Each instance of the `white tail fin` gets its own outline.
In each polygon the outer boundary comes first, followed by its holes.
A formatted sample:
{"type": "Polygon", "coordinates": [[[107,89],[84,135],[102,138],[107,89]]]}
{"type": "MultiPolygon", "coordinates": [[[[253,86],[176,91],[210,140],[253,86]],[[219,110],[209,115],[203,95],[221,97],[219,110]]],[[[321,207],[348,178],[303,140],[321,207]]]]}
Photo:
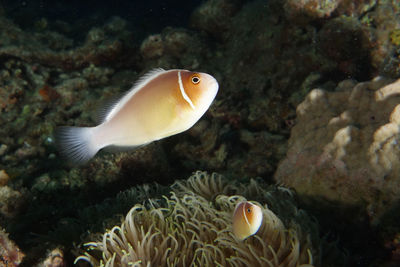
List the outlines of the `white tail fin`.
{"type": "Polygon", "coordinates": [[[56,132],[56,142],[59,149],[60,153],[73,163],[79,164],[83,164],[89,160],[97,153],[100,148],[93,142],[93,134],[95,127],[67,127],[59,127],[56,132]]]}

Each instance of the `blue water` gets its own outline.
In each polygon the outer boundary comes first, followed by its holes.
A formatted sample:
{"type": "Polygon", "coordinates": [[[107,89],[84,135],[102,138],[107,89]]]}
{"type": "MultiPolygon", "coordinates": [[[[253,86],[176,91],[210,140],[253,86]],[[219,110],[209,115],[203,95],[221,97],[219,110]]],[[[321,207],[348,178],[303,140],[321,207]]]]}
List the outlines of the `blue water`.
{"type": "Polygon", "coordinates": [[[157,33],[167,26],[177,26],[183,27],[187,25],[189,18],[194,7],[198,6],[202,1],[198,0],[190,1],[172,1],[174,0],[162,1],[153,0],[145,1],[125,1],[121,0],[111,1],[96,1],[92,0],[86,1],[79,1],[75,0],[69,1],[53,1],[49,0],[33,1],[18,1],[4,0],[2,2],[6,15],[13,20],[23,28],[28,28],[32,27],[32,22],[41,18],[45,18],[51,22],[59,21],[63,21],[73,25],[79,24],[80,32],[78,29],[72,34],[77,37],[81,37],[92,27],[107,20],[113,16],[117,16],[127,20],[131,28],[138,36],[143,38],[147,33],[157,33]]]}

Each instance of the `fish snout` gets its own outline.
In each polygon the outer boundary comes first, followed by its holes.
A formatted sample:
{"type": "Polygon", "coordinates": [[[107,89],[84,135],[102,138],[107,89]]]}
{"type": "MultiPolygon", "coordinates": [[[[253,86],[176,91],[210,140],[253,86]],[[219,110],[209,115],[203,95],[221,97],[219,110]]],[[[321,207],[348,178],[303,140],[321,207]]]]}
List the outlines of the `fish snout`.
{"type": "Polygon", "coordinates": [[[218,81],[212,76],[206,73],[202,73],[203,79],[205,83],[207,90],[209,90],[211,94],[214,98],[217,93],[219,88],[219,86],[218,81]]]}

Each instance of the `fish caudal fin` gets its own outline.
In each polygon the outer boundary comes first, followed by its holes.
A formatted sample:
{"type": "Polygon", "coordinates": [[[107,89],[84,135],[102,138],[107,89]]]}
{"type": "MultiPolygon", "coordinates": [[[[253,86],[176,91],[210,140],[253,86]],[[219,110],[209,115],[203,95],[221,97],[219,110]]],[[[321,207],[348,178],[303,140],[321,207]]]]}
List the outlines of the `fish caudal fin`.
{"type": "Polygon", "coordinates": [[[66,157],[70,162],[77,164],[82,164],[90,160],[97,153],[100,148],[93,142],[94,127],[70,127],[65,126],[57,128],[55,136],[56,138],[56,143],[62,156],[66,157]]]}

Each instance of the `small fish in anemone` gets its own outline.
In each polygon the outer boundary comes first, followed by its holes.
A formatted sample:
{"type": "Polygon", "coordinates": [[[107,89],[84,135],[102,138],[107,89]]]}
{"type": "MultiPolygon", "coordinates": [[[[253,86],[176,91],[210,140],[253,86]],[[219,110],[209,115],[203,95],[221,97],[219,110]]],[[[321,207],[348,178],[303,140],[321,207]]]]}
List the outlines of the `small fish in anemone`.
{"type": "Polygon", "coordinates": [[[262,222],[263,214],[261,209],[259,206],[247,201],[241,202],[236,205],[233,215],[233,232],[239,240],[243,240],[256,233],[260,227],[262,222]]]}
{"type": "Polygon", "coordinates": [[[219,86],[215,78],[208,74],[177,69],[170,70],[156,69],[144,75],[126,94],[116,101],[103,108],[101,124],[94,127],[72,127],[64,126],[57,129],[56,138],[61,154],[67,157],[71,162],[81,164],[87,162],[102,148],[120,149],[124,150],[141,146],[182,132],[192,127],[202,116],[206,112],[216,96],[219,86]]]}

